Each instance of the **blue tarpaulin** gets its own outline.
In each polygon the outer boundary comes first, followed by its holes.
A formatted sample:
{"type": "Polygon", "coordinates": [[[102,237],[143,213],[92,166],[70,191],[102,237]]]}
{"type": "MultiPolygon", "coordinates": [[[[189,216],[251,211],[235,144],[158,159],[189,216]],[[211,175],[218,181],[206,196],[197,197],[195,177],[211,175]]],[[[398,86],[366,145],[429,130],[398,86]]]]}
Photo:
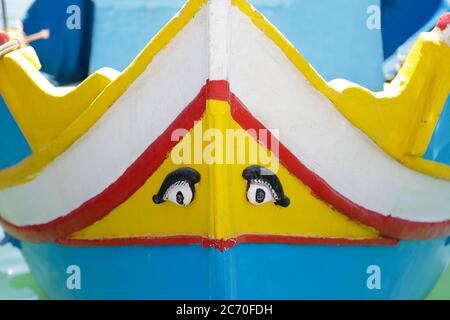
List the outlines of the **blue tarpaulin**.
{"type": "Polygon", "coordinates": [[[85,78],[88,74],[92,26],[93,3],[88,0],[39,0],[34,2],[23,20],[24,29],[27,34],[31,34],[36,33],[43,29],[50,29],[50,39],[46,40],[39,40],[32,43],[33,48],[37,51],[43,67],[42,71],[50,75],[60,84],[77,82],[85,78]],[[70,24],[71,18],[73,14],[77,14],[80,19],[80,29],[74,28],[70,24]],[[77,6],[77,12],[67,9],[72,6],[77,6]]]}

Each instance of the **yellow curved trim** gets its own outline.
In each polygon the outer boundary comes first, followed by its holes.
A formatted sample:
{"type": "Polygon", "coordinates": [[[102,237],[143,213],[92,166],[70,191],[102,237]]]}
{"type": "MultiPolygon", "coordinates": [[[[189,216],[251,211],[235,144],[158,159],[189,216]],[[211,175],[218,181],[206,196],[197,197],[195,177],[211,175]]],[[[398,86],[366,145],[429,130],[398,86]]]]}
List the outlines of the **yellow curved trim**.
{"type": "MultiPolygon", "coordinates": [[[[348,85],[344,90],[334,87],[325,82],[284,36],[244,0],[231,0],[245,15],[277,45],[314,87],[328,97],[342,114],[365,133],[390,155],[412,169],[441,178],[450,179],[450,167],[420,158],[428,144],[449,91],[450,48],[441,42],[431,39],[430,35],[424,35],[411,53],[402,71],[393,83],[389,91],[377,94],[355,85],[348,85]],[[423,79],[430,79],[426,83],[423,79]]],[[[145,69],[152,60],[187,24],[208,0],[189,0],[178,16],[171,20],[120,76],[107,85],[111,75],[99,74],[95,75],[70,93],[62,93],[51,87],[44,88],[37,85],[36,75],[37,59],[30,48],[9,55],[0,62],[0,76],[29,70],[29,77],[23,79],[30,85],[21,88],[22,92],[3,87],[15,85],[14,77],[10,77],[9,81],[0,80],[0,92],[5,93],[6,100],[31,146],[34,154],[14,167],[0,171],[0,189],[24,183],[34,178],[40,171],[90,129],[127,88],[145,69]],[[31,107],[34,117],[24,116],[25,112],[29,112],[25,103],[15,105],[15,100],[18,92],[34,103],[43,100],[52,102],[48,105],[38,104],[43,108],[37,113],[37,108],[31,107]],[[73,107],[63,108],[67,100],[73,107]],[[47,129],[40,131],[45,125],[50,123],[47,129]]]]}
{"type": "Polygon", "coordinates": [[[450,48],[443,42],[439,41],[430,33],[423,34],[414,47],[400,73],[385,92],[375,93],[352,83],[343,81],[328,84],[312,67],[283,35],[245,0],[231,0],[233,4],[244,14],[270,39],[274,42],[287,57],[315,88],[331,100],[338,110],[354,125],[364,132],[387,153],[405,165],[414,170],[437,177],[450,180],[450,166],[426,160],[420,157],[425,153],[450,90],[450,48]]]}
{"type": "Polygon", "coordinates": [[[106,78],[101,73],[93,76],[67,95],[58,94],[55,88],[49,84],[45,87],[37,85],[42,83],[35,68],[23,59],[23,55],[29,55],[34,56],[31,60],[38,63],[33,50],[29,48],[7,55],[0,63],[0,75],[4,75],[0,81],[0,91],[13,112],[22,130],[33,149],[33,154],[17,165],[0,172],[0,189],[25,183],[31,180],[53,160],[68,148],[92,127],[118,98],[125,92],[128,87],[147,67],[153,59],[190,21],[208,0],[189,0],[180,13],[169,22],[152,40],[147,46],[127,68],[99,94],[95,91],[104,86],[106,78]],[[30,104],[36,114],[37,119],[30,119],[29,112],[30,104]],[[40,133],[43,123],[50,123],[49,128],[40,133]],[[31,104],[20,103],[23,94],[31,104]],[[11,74],[16,75],[8,80],[4,77],[11,74]],[[45,105],[43,101],[51,101],[51,105],[45,105]],[[19,73],[24,75],[20,78],[15,76],[19,73]],[[67,114],[58,110],[66,110],[67,114]],[[65,102],[69,103],[66,108],[65,102]]]}
{"type": "Polygon", "coordinates": [[[33,152],[38,152],[44,148],[56,138],[58,134],[74,121],[116,77],[117,72],[111,69],[103,69],[89,77],[76,88],[62,87],[55,87],[39,72],[40,64],[37,55],[31,46],[12,53],[0,60],[0,85],[2,96],[8,105],[10,110],[26,138],[33,152]]]}

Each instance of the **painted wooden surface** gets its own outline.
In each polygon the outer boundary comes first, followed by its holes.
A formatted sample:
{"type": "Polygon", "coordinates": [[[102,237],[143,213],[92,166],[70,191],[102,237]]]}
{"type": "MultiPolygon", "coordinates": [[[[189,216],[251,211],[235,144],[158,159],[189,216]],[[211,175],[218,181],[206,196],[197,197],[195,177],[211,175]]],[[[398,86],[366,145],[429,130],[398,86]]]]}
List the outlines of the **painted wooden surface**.
{"type": "Polygon", "coordinates": [[[406,242],[396,247],[298,246],[282,244],[244,244],[223,252],[213,249],[205,249],[198,245],[174,246],[90,247],[86,248],[41,244],[24,244],[24,251],[28,261],[49,298],[78,299],[119,299],[123,298],[132,299],[406,299],[424,299],[445,267],[441,258],[445,251],[442,240],[419,242],[406,242]],[[66,285],[67,279],[67,268],[74,260],[81,269],[81,290],[69,290],[66,285]],[[367,268],[374,265],[381,267],[381,290],[370,290],[367,284],[368,277],[367,268]],[[48,261],[53,265],[53,273],[45,273],[48,261]]]}
{"type": "MultiPolygon", "coordinates": [[[[86,226],[105,215],[142,186],[143,180],[119,196],[110,190],[122,180],[130,179],[124,173],[149,146],[158,150],[159,136],[177,117],[197,95],[208,79],[230,79],[230,91],[264,128],[286,128],[281,142],[287,151],[281,158],[284,166],[316,193],[341,212],[379,230],[386,236],[409,239],[422,239],[445,235],[450,211],[443,195],[448,193],[449,184],[445,179],[437,180],[416,171],[446,178],[448,167],[426,162],[420,157],[435,125],[448,89],[447,72],[435,72],[435,67],[424,68],[423,60],[449,59],[450,51],[448,45],[438,39],[435,33],[426,34],[418,43],[397,82],[377,97],[371,92],[346,82],[334,82],[331,86],[324,82],[297,51],[260,15],[244,2],[236,1],[229,7],[217,7],[217,12],[230,12],[210,25],[205,23],[209,11],[199,2],[193,2],[159,34],[126,71],[117,78],[104,72],[94,75],[68,94],[60,96],[52,94],[55,105],[65,100],[78,102],[78,109],[71,108],[72,115],[54,119],[55,126],[45,125],[45,132],[38,117],[28,119],[24,113],[26,102],[13,99],[14,81],[4,82],[3,92],[35,151],[31,157],[12,170],[5,170],[0,181],[4,186],[14,184],[0,193],[3,217],[14,226],[40,225],[59,230],[51,224],[61,217],[86,216],[91,207],[83,205],[95,197],[99,199],[98,213],[81,225],[86,226]],[[433,84],[434,99],[427,104],[420,104],[423,120],[417,119],[410,106],[415,100],[423,79],[429,79],[434,73],[436,78],[433,84]],[[163,101],[169,85],[181,88],[167,101],[163,101]],[[91,90],[84,103],[74,98],[84,90],[91,90]],[[57,133],[75,118],[77,123],[62,134],[57,133]],[[346,149],[325,148],[328,145],[345,145],[346,149]],[[369,116],[374,105],[380,117],[369,116]],[[164,107],[159,118],[149,116],[164,107]],[[330,136],[328,128],[342,128],[330,136]],[[372,171],[366,170],[367,158],[372,164],[372,171]],[[229,52],[222,44],[231,39],[229,52]],[[17,200],[32,196],[33,202],[17,200]],[[395,114],[390,111],[391,104],[397,106],[395,114]],[[107,142],[113,134],[116,145],[107,142]],[[403,162],[411,168],[402,167],[396,160],[403,162]],[[190,65],[185,64],[184,57],[189,57],[190,65]],[[137,123],[130,131],[129,122],[137,123]],[[357,108],[362,101],[367,108],[357,108]],[[373,146],[373,139],[383,150],[373,146]],[[265,95],[252,95],[255,90],[265,95]],[[54,194],[52,202],[45,199],[54,194]],[[158,51],[169,43],[167,50],[158,51]],[[255,58],[249,60],[251,50],[255,58]],[[88,108],[80,118],[76,116],[88,108]],[[393,159],[388,158],[383,151],[391,155],[393,159]],[[90,127],[98,120],[94,130],[90,127]],[[266,77],[254,77],[264,73],[266,77]],[[121,148],[117,154],[116,144],[121,148]]],[[[38,63],[32,51],[27,49],[10,55],[1,62],[11,72],[25,68],[29,80],[19,82],[26,86],[37,86],[35,101],[43,101],[47,94],[40,93],[51,86],[39,77],[33,65],[38,63]]],[[[232,115],[244,129],[247,123],[236,118],[239,112],[232,115]]],[[[212,3],[210,11],[217,5],[224,6],[227,2],[212,3]]],[[[49,112],[55,107],[44,103],[49,112]]]]}
{"type": "MultiPolygon", "coordinates": [[[[141,256],[140,245],[150,245],[144,250],[165,251],[184,243],[186,249],[212,251],[217,268],[211,279],[219,282],[217,291],[201,290],[199,296],[234,298],[230,283],[237,282],[236,297],[244,297],[264,282],[241,282],[237,277],[220,277],[227,269],[228,254],[259,254],[272,248],[287,261],[298,262],[300,250],[324,252],[324,259],[349,252],[361,254],[361,261],[342,260],[342,268],[362,269],[372,249],[387,268],[389,285],[384,297],[397,298],[423,298],[445,267],[447,254],[450,212],[445,196],[449,193],[448,168],[422,159],[449,90],[448,74],[429,62],[441,59],[445,68],[450,57],[446,29],[423,35],[417,44],[398,79],[385,92],[378,94],[344,81],[327,84],[285,38],[245,1],[189,1],[182,12],[168,24],[123,73],[103,70],[69,91],[59,92],[38,73],[39,63],[32,48],[16,51],[0,61],[0,68],[6,70],[0,80],[0,89],[33,149],[33,154],[24,162],[0,173],[0,207],[4,224],[9,232],[23,240],[42,242],[53,241],[67,246],[24,243],[26,256],[34,270],[46,262],[45,255],[56,252],[54,265],[64,265],[73,254],[80,258],[91,251],[83,246],[103,247],[97,254],[114,252],[120,247],[141,256]],[[276,172],[292,201],[288,209],[271,203],[256,208],[245,200],[245,183],[241,173],[250,163],[225,167],[216,164],[194,167],[203,176],[193,206],[179,208],[168,202],[156,207],[150,199],[167,174],[178,168],[167,157],[182,141],[171,140],[172,129],[196,130],[195,120],[205,121],[206,129],[281,129],[280,150],[275,151],[272,143],[264,144],[258,134],[250,139],[271,151],[282,167],[276,172]],[[420,278],[415,289],[404,283],[397,274],[413,261],[434,261],[414,268],[410,277],[420,278]],[[426,89],[433,99],[411,109],[411,102],[421,101],[421,90],[429,78],[434,80],[426,89]],[[398,125],[392,126],[376,117],[367,117],[370,109],[361,109],[361,105],[377,109],[381,119],[393,118],[398,125]],[[53,110],[73,100],[77,107],[62,116],[53,110]],[[23,98],[13,93],[18,84],[31,94],[23,98]],[[32,106],[36,116],[29,119],[24,111],[27,104],[32,106]],[[46,110],[51,117],[42,121],[37,110],[46,110]],[[395,240],[435,240],[399,243],[395,240]],[[130,212],[137,215],[129,220],[130,212]]],[[[292,286],[281,276],[279,284],[284,284],[285,291],[275,291],[280,298],[292,289],[292,297],[303,297],[296,284],[292,286]]],[[[49,283],[37,276],[49,295],[60,292],[61,278],[49,283]]],[[[360,293],[361,283],[349,287],[348,297],[360,293]]],[[[249,280],[248,263],[242,263],[242,275],[249,280]]],[[[151,294],[168,294],[155,287],[151,294]]],[[[161,259],[152,266],[163,267],[161,259]]],[[[314,293],[314,282],[307,289],[314,293]]],[[[130,295],[144,293],[130,290],[130,295]]],[[[335,283],[329,290],[343,285],[335,283]]]]}

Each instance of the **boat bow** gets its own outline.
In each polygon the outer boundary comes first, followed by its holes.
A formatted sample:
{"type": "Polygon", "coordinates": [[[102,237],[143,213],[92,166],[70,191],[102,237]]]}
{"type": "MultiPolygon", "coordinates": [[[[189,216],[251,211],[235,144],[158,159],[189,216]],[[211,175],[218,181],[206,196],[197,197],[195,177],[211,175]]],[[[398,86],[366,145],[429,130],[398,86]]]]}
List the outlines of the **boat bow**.
{"type": "Polygon", "coordinates": [[[67,243],[124,243],[123,238],[135,243],[161,243],[163,237],[167,243],[197,241],[223,245],[224,241],[270,241],[306,243],[300,239],[336,240],[366,243],[387,237],[398,239],[429,239],[450,234],[450,183],[446,167],[433,163],[422,166],[407,159],[418,159],[431,133],[449,90],[449,72],[443,72],[434,63],[436,58],[445,69],[450,66],[449,48],[443,40],[424,35],[412,53],[400,76],[386,92],[376,94],[356,86],[344,88],[326,83],[279,32],[244,0],[193,0],[165,27],[126,70],[99,92],[87,106],[71,98],[79,109],[64,123],[68,130],[55,131],[42,141],[54,140],[44,151],[45,157],[39,162],[25,162],[10,170],[8,180],[0,175],[0,210],[4,224],[13,235],[30,241],[57,241],[67,243]],[[199,208],[186,214],[167,203],[154,204],[151,199],[167,175],[182,166],[171,161],[170,154],[182,141],[173,141],[172,133],[182,128],[184,137],[198,126],[198,121],[206,121],[208,127],[222,132],[228,129],[256,130],[272,138],[268,144],[260,134],[250,135],[253,144],[261,145],[280,161],[280,180],[290,192],[290,208],[268,204],[258,211],[244,198],[246,185],[241,173],[247,168],[260,163],[204,164],[190,163],[202,176],[199,189],[204,185],[204,197],[196,197],[199,208]],[[224,192],[231,185],[237,193],[224,192]]]}

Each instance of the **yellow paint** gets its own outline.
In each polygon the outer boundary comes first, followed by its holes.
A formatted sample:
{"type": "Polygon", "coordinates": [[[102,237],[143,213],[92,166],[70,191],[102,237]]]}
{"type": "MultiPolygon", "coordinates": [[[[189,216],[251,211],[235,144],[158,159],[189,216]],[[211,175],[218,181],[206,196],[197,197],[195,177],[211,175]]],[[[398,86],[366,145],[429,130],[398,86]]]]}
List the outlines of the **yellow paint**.
{"type": "MultiPolygon", "coordinates": [[[[271,39],[316,89],[328,97],[343,115],[364,132],[391,156],[414,170],[445,179],[450,179],[450,167],[421,158],[428,144],[450,88],[450,47],[432,38],[430,34],[423,35],[409,56],[402,71],[390,87],[389,91],[382,94],[376,94],[358,86],[350,85],[344,90],[339,90],[326,83],[280,32],[244,0],[231,0],[250,20],[271,39]]],[[[28,182],[90,129],[116,100],[125,92],[127,88],[147,67],[152,60],[189,22],[208,0],[190,0],[179,14],[162,29],[129,67],[114,80],[116,76],[111,70],[101,71],[89,78],[78,87],[70,91],[54,88],[38,74],[39,62],[31,48],[26,48],[10,54],[0,61],[0,90],[32,148],[33,152],[31,156],[17,165],[0,172],[0,189],[28,182]]]]}
{"type": "Polygon", "coordinates": [[[148,66],[156,55],[183,29],[208,0],[190,0],[178,15],[171,20],[153,39],[131,64],[127,69],[118,76],[110,68],[93,75],[76,88],[69,92],[63,89],[56,89],[38,73],[39,62],[32,48],[24,48],[10,54],[0,61],[0,92],[13,114],[31,147],[33,151],[32,155],[17,165],[0,172],[0,189],[29,182],[52,161],[67,149],[93,126],[109,108],[139,76],[148,66]]]}
{"type": "Polygon", "coordinates": [[[21,50],[12,53],[0,61],[0,83],[1,93],[31,147],[34,153],[44,149],[86,109],[114,78],[114,73],[107,69],[98,72],[88,78],[75,89],[66,87],[56,88],[39,73],[40,64],[35,52],[30,46],[21,50]]]}
{"type": "MultiPolygon", "coordinates": [[[[227,179],[230,167],[226,165],[209,165],[209,197],[212,199],[211,204],[211,221],[209,234],[211,238],[221,239],[229,237],[231,231],[229,211],[230,213],[229,200],[233,197],[232,190],[226,186],[229,186],[227,179]]],[[[225,131],[229,126],[229,117],[225,116],[229,113],[230,108],[227,102],[210,100],[209,99],[207,107],[206,120],[207,127],[218,129],[222,136],[224,136],[225,131]]],[[[226,152],[225,148],[216,148],[216,153],[213,154],[219,158],[227,153],[226,152]],[[217,150],[221,150],[221,156],[217,155],[217,150]]],[[[211,138],[211,142],[216,142],[212,137],[211,138]]]]}
{"type": "MultiPolygon", "coordinates": [[[[247,184],[242,177],[243,170],[252,164],[264,165],[259,158],[256,162],[252,162],[249,150],[255,150],[259,145],[249,134],[245,133],[247,147],[244,161],[238,163],[237,152],[240,148],[236,140],[232,144],[227,138],[227,129],[244,131],[231,117],[229,104],[218,101],[208,101],[207,110],[201,121],[179,143],[161,166],[134,195],[104,218],[96,223],[72,235],[71,238],[88,240],[123,237],[133,237],[187,235],[198,235],[218,239],[232,238],[244,234],[294,235],[308,237],[345,238],[350,239],[369,239],[378,238],[379,234],[374,230],[349,219],[312,195],[310,189],[289,173],[287,169],[280,166],[277,174],[285,190],[286,195],[291,198],[291,205],[286,209],[270,203],[259,206],[252,205],[246,200],[247,184]],[[180,207],[170,201],[157,205],[153,203],[152,196],[157,193],[166,175],[181,167],[190,167],[198,171],[201,175],[194,201],[188,207],[180,207]],[[214,138],[205,141],[204,137],[210,137],[211,127],[224,138],[218,153],[212,152],[213,155],[222,155],[215,158],[204,157],[195,165],[195,143],[200,140],[201,151],[207,155],[208,146],[218,141],[214,138]],[[188,163],[178,163],[177,156],[190,145],[188,163]],[[227,146],[233,146],[235,156],[228,158],[234,162],[227,162],[227,146]]],[[[276,157],[261,145],[262,150],[270,155],[272,161],[276,161],[276,157]]]]}
{"type": "Polygon", "coordinates": [[[447,97],[450,91],[450,49],[445,43],[438,41],[430,34],[423,34],[409,55],[402,70],[390,86],[389,90],[379,94],[374,93],[362,87],[349,83],[347,87],[342,91],[329,85],[317,73],[285,37],[245,0],[232,0],[233,4],[243,13],[251,19],[254,24],[272,40],[314,87],[328,97],[340,112],[357,127],[363,131],[387,153],[410,168],[431,175],[445,179],[450,179],[450,167],[421,158],[429,143],[447,97]]]}

